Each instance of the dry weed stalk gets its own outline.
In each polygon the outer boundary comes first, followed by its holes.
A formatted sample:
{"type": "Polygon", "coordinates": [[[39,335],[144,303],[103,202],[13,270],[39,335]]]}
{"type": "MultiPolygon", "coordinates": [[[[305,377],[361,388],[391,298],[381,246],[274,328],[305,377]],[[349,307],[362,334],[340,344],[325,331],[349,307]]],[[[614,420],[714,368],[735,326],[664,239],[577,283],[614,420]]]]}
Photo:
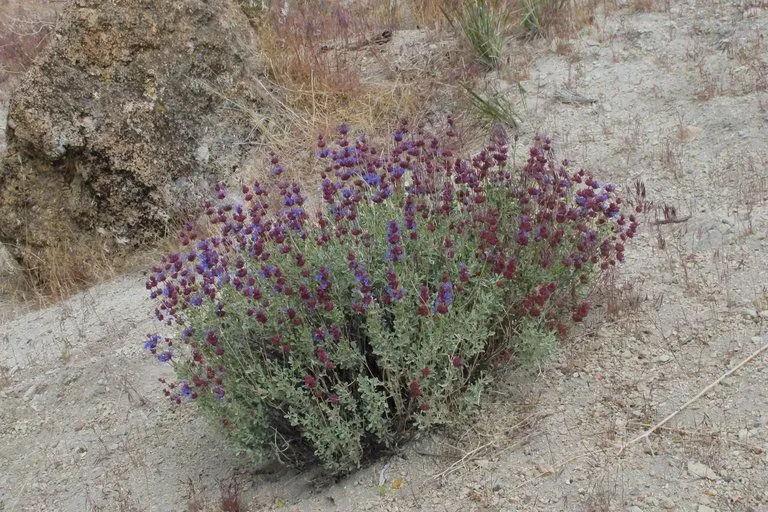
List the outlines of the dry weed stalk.
{"type": "Polygon", "coordinates": [[[674,418],[694,403],[725,379],[759,356],[764,352],[768,350],[768,343],[766,343],[734,367],[723,374],[718,378],[704,388],[696,395],[680,407],[671,413],[662,420],[647,430],[642,434],[623,444],[618,453],[620,457],[628,447],[644,439],[648,440],[650,435],[674,418]]]}
{"type": "MultiPolygon", "coordinates": [[[[464,452],[461,457],[439,473],[435,474],[432,478],[436,480],[446,477],[464,467],[466,463],[478,457],[488,449],[493,446],[498,446],[505,436],[509,436],[514,432],[520,432],[534,422],[549,414],[536,412],[529,415],[517,423],[505,429],[504,436],[496,434],[491,435],[492,439],[490,441],[483,443],[468,451],[464,452]]],[[[524,436],[523,438],[502,448],[494,454],[497,457],[505,451],[521,446],[527,442],[529,436],[524,436]]]]}

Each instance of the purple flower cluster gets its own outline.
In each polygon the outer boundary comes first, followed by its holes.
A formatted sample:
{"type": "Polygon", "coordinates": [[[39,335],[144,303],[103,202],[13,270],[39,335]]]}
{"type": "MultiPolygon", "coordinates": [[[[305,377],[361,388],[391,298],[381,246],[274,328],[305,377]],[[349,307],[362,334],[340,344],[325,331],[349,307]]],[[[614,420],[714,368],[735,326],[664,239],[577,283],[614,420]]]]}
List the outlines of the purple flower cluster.
{"type": "Polygon", "coordinates": [[[443,315],[448,312],[448,308],[451,304],[453,300],[453,286],[447,275],[443,275],[443,280],[438,289],[437,297],[433,306],[432,311],[443,315]]]}
{"type": "Polygon", "coordinates": [[[385,287],[385,292],[382,298],[382,302],[387,305],[403,300],[406,295],[406,290],[400,287],[397,275],[393,267],[390,267],[387,271],[386,277],[387,283],[385,287]]]}
{"type": "Polygon", "coordinates": [[[172,348],[173,344],[172,340],[168,339],[164,340],[167,348],[163,351],[158,351],[157,347],[159,343],[163,341],[162,337],[156,334],[148,334],[147,339],[144,344],[144,348],[154,355],[158,361],[165,363],[169,362],[173,356],[172,348]]]}
{"type": "Polygon", "coordinates": [[[387,255],[387,260],[396,263],[402,261],[404,256],[404,250],[401,244],[401,231],[396,221],[392,220],[387,223],[387,240],[388,244],[387,255]]]}

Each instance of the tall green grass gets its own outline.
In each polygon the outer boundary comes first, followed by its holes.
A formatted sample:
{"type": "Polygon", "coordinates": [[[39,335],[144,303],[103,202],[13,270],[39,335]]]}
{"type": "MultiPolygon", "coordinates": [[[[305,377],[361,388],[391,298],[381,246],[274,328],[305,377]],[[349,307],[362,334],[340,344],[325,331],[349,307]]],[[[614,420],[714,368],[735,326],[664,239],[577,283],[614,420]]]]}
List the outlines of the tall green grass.
{"type": "Polygon", "coordinates": [[[503,4],[494,4],[480,0],[462,0],[457,7],[451,10],[441,8],[443,14],[451,25],[462,32],[476,56],[479,62],[489,69],[495,69],[500,61],[504,45],[509,19],[509,13],[503,4]]]}

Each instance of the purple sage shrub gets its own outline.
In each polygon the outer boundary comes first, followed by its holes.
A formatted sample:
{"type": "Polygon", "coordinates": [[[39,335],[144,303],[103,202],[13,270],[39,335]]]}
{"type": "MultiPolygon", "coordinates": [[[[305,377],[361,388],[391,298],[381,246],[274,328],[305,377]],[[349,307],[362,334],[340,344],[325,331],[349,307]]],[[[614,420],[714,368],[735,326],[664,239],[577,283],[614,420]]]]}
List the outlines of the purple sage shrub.
{"type": "Polygon", "coordinates": [[[403,121],[384,150],[342,126],[332,141],[320,136],[317,146],[323,207],[310,217],[300,184],[282,180],[283,169],[276,155],[272,159],[271,186],[257,182],[242,187],[243,203],[227,202],[224,186],[216,186],[216,200],[205,204],[210,221],[221,228],[218,235],[200,240],[191,225],[180,233],[184,251],[164,256],[147,281],[158,319],[179,330],[175,336],[149,335],[144,346],[161,361],[173,364],[180,381],[166,384],[165,394],[177,403],[193,400],[220,425],[236,446],[259,463],[274,457],[294,465],[317,461],[336,473],[350,472],[376,451],[393,447],[417,428],[451,422],[477,405],[493,365],[540,356],[574,322],[580,322],[590,311],[587,293],[599,274],[624,260],[624,244],[637,232],[635,217],[622,214],[622,201],[613,185],[599,183],[590,173],[555,160],[551,139],[538,135],[521,170],[510,167],[505,137],[495,136],[489,145],[471,158],[463,158],[450,149],[458,145],[453,119],[449,118],[446,133],[435,138],[403,121]]]}

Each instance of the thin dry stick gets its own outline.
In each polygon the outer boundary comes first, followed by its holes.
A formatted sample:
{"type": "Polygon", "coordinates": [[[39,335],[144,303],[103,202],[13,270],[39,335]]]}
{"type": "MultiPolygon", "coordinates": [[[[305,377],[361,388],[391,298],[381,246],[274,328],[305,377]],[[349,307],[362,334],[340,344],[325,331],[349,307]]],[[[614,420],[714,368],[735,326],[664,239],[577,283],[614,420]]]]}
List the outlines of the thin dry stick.
{"type": "Polygon", "coordinates": [[[695,396],[679,408],[670,414],[661,421],[639,436],[624,444],[619,451],[618,456],[622,455],[626,448],[635,443],[643,439],[647,439],[651,434],[664,425],[700,398],[726,378],[738,370],[765,351],[768,350],[768,342],[733,368],[722,375],[716,380],[703,389],[695,396]]]}
{"type": "Polygon", "coordinates": [[[533,482],[538,479],[555,473],[556,471],[570,463],[575,461],[589,454],[590,453],[585,451],[571,456],[557,462],[545,470],[526,480],[515,487],[514,490],[519,489],[533,482]]]}
{"type": "Polygon", "coordinates": [[[459,469],[459,468],[466,460],[480,451],[494,444],[498,440],[494,439],[484,444],[479,446],[472,450],[468,452],[460,459],[452,464],[445,470],[438,474],[433,476],[433,479],[438,479],[448,475],[459,469]]]}
{"type": "MultiPolygon", "coordinates": [[[[433,479],[438,479],[446,476],[458,470],[461,465],[474,455],[496,442],[496,438],[493,440],[474,449],[466,453],[442,472],[433,476],[433,479]]],[[[510,432],[529,424],[535,418],[539,419],[549,415],[549,413],[541,413],[537,412],[531,414],[506,430],[510,432]]],[[[504,448],[498,453],[500,453],[512,448],[521,446],[530,438],[527,436],[518,442],[504,448]]],[[[439,457],[440,455],[424,452],[417,452],[423,455],[428,456],[439,457]]]]}
{"type": "Polygon", "coordinates": [[[660,219],[652,221],[650,225],[661,225],[678,223],[682,223],[687,221],[692,218],[692,215],[687,215],[687,216],[680,218],[664,219],[660,219]]]}

